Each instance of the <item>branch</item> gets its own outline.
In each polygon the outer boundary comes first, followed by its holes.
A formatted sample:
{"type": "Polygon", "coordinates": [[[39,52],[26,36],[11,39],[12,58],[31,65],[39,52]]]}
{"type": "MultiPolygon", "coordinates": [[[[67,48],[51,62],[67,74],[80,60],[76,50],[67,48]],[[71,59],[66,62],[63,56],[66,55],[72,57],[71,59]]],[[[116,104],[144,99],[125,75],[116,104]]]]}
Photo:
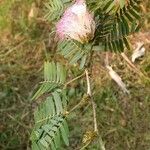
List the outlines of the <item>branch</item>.
{"type": "Polygon", "coordinates": [[[143,77],[147,80],[150,81],[146,74],[145,74],[138,69],[129,59],[125,54],[126,53],[121,53],[121,55],[123,58],[131,68],[132,69],[134,69],[132,70],[138,74],[138,75],[143,77]]]}
{"type": "Polygon", "coordinates": [[[84,73],[71,80],[66,83],[65,83],[64,87],[65,87],[71,83],[77,80],[86,74],[84,73]]]}
{"type": "Polygon", "coordinates": [[[97,120],[96,115],[96,106],[92,95],[90,82],[88,70],[87,69],[85,70],[87,85],[87,95],[89,95],[91,102],[93,110],[93,114],[94,124],[94,130],[97,134],[98,132],[97,120]]]}
{"type": "Polygon", "coordinates": [[[18,123],[18,124],[26,129],[30,129],[30,127],[26,125],[19,121],[15,118],[9,114],[6,115],[15,122],[18,123]]]}

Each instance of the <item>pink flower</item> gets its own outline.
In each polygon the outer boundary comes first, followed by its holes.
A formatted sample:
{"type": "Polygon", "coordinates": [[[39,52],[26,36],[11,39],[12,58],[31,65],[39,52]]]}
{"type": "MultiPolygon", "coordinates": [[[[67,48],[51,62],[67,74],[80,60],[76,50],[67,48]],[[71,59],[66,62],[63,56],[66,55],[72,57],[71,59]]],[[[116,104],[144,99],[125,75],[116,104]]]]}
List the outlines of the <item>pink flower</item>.
{"type": "Polygon", "coordinates": [[[82,43],[85,43],[92,39],[94,37],[95,29],[95,22],[93,18],[92,14],[89,13],[86,6],[85,0],[76,0],[75,4],[74,4],[67,9],[64,13],[62,17],[59,21],[56,26],[56,34],[58,35],[59,39],[63,40],[65,38],[70,38],[78,41],[82,43]]]}

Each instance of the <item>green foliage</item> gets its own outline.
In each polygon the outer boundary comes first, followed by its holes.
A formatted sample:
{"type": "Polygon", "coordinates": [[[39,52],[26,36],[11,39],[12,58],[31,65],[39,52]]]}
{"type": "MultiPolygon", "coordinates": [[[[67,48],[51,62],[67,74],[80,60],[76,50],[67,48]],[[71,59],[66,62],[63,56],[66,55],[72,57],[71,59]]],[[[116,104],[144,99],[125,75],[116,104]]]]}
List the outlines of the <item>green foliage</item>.
{"type": "Polygon", "coordinates": [[[82,69],[85,64],[87,56],[88,56],[89,52],[91,49],[91,45],[84,45],[74,40],[68,39],[69,40],[64,40],[59,42],[58,45],[58,50],[65,58],[69,59],[69,63],[72,64],[76,64],[74,63],[80,62],[80,68],[82,69]]]}
{"type": "MultiPolygon", "coordinates": [[[[116,1],[112,0],[99,0],[95,1],[91,0],[87,0],[88,6],[88,7],[92,13],[94,13],[96,24],[97,25],[94,39],[89,43],[90,47],[97,47],[96,49],[107,51],[116,52],[123,52],[125,48],[130,49],[130,45],[128,41],[127,36],[139,30],[140,26],[139,22],[140,18],[140,1],[138,0],[131,0],[127,1],[123,0],[116,1]]],[[[86,50],[85,46],[78,43],[70,39],[69,40],[65,40],[60,42],[58,48],[61,52],[61,53],[65,58],[69,59],[70,64],[78,63],[80,59],[81,64],[80,68],[83,68],[86,61],[88,54],[95,48],[86,50]]],[[[52,0],[54,1],[50,1],[48,6],[47,7],[48,12],[46,16],[48,16],[49,20],[57,20],[61,15],[63,11],[63,8],[65,8],[66,1],[56,0],[52,0]],[[52,16],[55,15],[54,17],[52,16]]],[[[67,5],[68,3],[70,1],[67,1],[67,5]]]]}
{"type": "Polygon", "coordinates": [[[59,89],[64,83],[66,79],[66,72],[63,66],[58,63],[56,64],[52,62],[51,63],[47,62],[45,62],[44,67],[44,81],[41,86],[37,92],[33,97],[33,99],[36,99],[46,93],[50,93],[50,95],[45,98],[46,100],[42,103],[39,106],[35,112],[34,116],[35,124],[31,137],[32,143],[32,149],[36,149],[34,150],[41,149],[50,149],[55,150],[55,149],[60,147],[60,136],[61,138],[61,135],[63,140],[66,145],[69,145],[68,134],[68,129],[65,117],[65,113],[67,108],[68,100],[67,95],[66,97],[66,92],[63,88],[63,90],[59,89]]]}
{"type": "Polygon", "coordinates": [[[7,28],[10,24],[10,16],[9,15],[11,6],[13,3],[13,1],[5,0],[7,1],[0,2],[0,30],[7,28]]]}
{"type": "Polygon", "coordinates": [[[61,142],[60,139],[62,138],[65,144],[68,145],[69,145],[68,135],[69,133],[68,127],[66,121],[64,117],[60,115],[55,115],[57,116],[53,116],[53,117],[40,120],[37,121],[35,125],[35,129],[33,131],[31,136],[32,140],[32,149],[35,150],[39,150],[37,149],[43,150],[48,149],[55,150],[61,146],[61,142]]]}
{"type": "Polygon", "coordinates": [[[47,19],[51,21],[59,18],[61,15],[63,11],[63,2],[60,0],[50,0],[49,2],[45,4],[46,7],[48,11],[45,17],[47,19]]]}
{"type": "MultiPolygon", "coordinates": [[[[70,64],[80,63],[80,68],[82,69],[86,63],[87,58],[95,48],[102,49],[106,51],[117,52],[123,52],[125,48],[130,49],[130,45],[128,41],[127,36],[132,33],[137,31],[139,27],[140,11],[139,5],[141,1],[135,0],[131,0],[127,1],[123,0],[118,1],[110,0],[101,0],[95,1],[91,0],[87,0],[88,6],[93,13],[95,17],[96,25],[96,30],[95,35],[92,41],[87,44],[82,44],[74,40],[70,39],[66,39],[58,42],[57,48],[59,53],[61,53],[64,57],[68,59],[70,64]]],[[[45,101],[41,103],[36,111],[34,116],[35,122],[35,126],[31,136],[32,144],[32,149],[50,149],[54,150],[61,147],[60,136],[66,145],[69,145],[68,136],[68,129],[66,121],[67,108],[68,100],[65,89],[61,89],[62,85],[64,87],[66,79],[66,72],[63,66],[58,63],[56,65],[53,61],[52,63],[46,62],[44,65],[44,80],[42,84],[38,90],[33,97],[33,99],[38,99],[44,97],[45,101]]],[[[46,5],[47,9],[47,13],[45,17],[50,21],[55,21],[59,19],[64,11],[67,5],[70,1],[55,0],[51,0],[46,5]]]]}
{"type": "Polygon", "coordinates": [[[45,5],[47,9],[46,8],[46,13],[45,18],[49,21],[51,21],[58,20],[62,14],[64,10],[65,6],[69,1],[70,3],[70,0],[49,0],[49,2],[45,3],[45,5]]]}
{"type": "Polygon", "coordinates": [[[59,87],[63,85],[66,80],[66,71],[62,65],[58,63],[56,65],[54,62],[50,63],[49,62],[45,62],[44,67],[44,81],[40,84],[42,84],[39,89],[35,94],[32,99],[36,99],[38,98],[45,93],[46,93],[50,92],[59,87]]]}
{"type": "Polygon", "coordinates": [[[110,1],[103,6],[104,7],[97,8],[95,14],[98,21],[98,24],[96,32],[95,43],[93,44],[96,44],[103,45],[106,52],[107,51],[109,50],[115,52],[120,52],[124,51],[125,47],[128,49],[130,49],[129,43],[127,39],[127,36],[137,31],[139,27],[140,12],[140,8],[139,7],[140,1],[136,0],[130,0],[126,5],[124,4],[125,5],[120,4],[120,7],[116,9],[112,5],[114,6],[114,1],[110,1]]]}

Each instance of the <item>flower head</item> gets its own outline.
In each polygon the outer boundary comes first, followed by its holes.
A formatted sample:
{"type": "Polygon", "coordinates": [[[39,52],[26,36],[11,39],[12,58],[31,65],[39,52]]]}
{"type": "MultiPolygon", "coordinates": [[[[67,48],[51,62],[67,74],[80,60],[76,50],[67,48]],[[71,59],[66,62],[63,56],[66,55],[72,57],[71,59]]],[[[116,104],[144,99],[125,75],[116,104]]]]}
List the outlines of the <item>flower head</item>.
{"type": "Polygon", "coordinates": [[[60,39],[69,38],[76,40],[82,43],[85,43],[92,39],[94,35],[95,29],[95,23],[92,14],[91,15],[87,9],[86,5],[85,0],[76,0],[75,4],[74,4],[67,9],[64,13],[62,17],[59,21],[56,26],[56,33],[60,39]]]}

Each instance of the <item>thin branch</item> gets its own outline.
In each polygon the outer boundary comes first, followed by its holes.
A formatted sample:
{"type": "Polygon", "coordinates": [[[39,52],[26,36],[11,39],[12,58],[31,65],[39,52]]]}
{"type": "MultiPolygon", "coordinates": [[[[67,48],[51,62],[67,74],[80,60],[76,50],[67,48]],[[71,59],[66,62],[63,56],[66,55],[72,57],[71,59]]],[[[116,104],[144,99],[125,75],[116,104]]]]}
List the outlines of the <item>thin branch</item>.
{"type": "Polygon", "coordinates": [[[17,109],[13,106],[12,107],[1,109],[0,108],[0,112],[4,112],[13,110],[17,109]]]}
{"type": "MultiPolygon", "coordinates": [[[[84,73],[76,77],[64,84],[64,88],[65,87],[71,83],[77,80],[86,74],[84,73]]],[[[61,86],[63,84],[61,82],[51,81],[43,81],[41,82],[40,83],[40,84],[45,83],[57,83],[58,85],[58,82],[61,86]]]]}
{"type": "Polygon", "coordinates": [[[139,77],[143,78],[148,81],[150,82],[150,80],[146,73],[144,73],[135,66],[128,58],[125,54],[126,53],[121,53],[121,55],[123,58],[127,63],[130,68],[139,75],[139,77]]]}
{"type": "Polygon", "coordinates": [[[44,93],[44,94],[40,96],[37,98],[36,97],[36,101],[41,101],[52,95],[51,93],[44,93]]]}
{"type": "Polygon", "coordinates": [[[90,141],[85,144],[87,145],[85,145],[81,148],[79,149],[82,150],[86,150],[84,149],[88,147],[88,145],[92,142],[90,141]]]}
{"type": "Polygon", "coordinates": [[[100,150],[106,150],[105,147],[105,145],[100,135],[99,136],[99,140],[98,140],[100,148],[102,149],[100,150]]]}
{"type": "Polygon", "coordinates": [[[23,45],[28,41],[26,40],[21,41],[18,45],[17,43],[17,46],[16,46],[11,49],[9,49],[9,52],[8,50],[5,54],[1,54],[0,57],[0,58],[5,57],[11,53],[18,48],[23,45]]]}
{"type": "Polygon", "coordinates": [[[87,104],[89,104],[89,95],[84,95],[80,101],[80,102],[75,105],[69,112],[69,114],[73,111],[79,107],[81,107],[87,104]]]}
{"type": "Polygon", "coordinates": [[[96,114],[96,106],[92,96],[91,88],[89,74],[87,68],[85,71],[87,83],[87,95],[89,95],[91,102],[93,110],[93,114],[94,126],[94,130],[97,134],[98,132],[98,128],[96,114]]]}
{"type": "Polygon", "coordinates": [[[80,106],[81,100],[79,103],[72,108],[71,109],[69,112],[69,114],[75,110],[80,106]]]}
{"type": "Polygon", "coordinates": [[[121,53],[121,55],[126,62],[127,62],[129,66],[133,68],[135,72],[136,71],[138,74],[140,72],[137,68],[128,58],[125,54],[126,53],[121,53]]]}
{"type": "Polygon", "coordinates": [[[106,52],[105,63],[106,68],[108,65],[109,67],[109,56],[108,52],[106,52]]]}
{"type": "Polygon", "coordinates": [[[87,84],[87,96],[88,94],[91,98],[92,96],[91,89],[89,75],[87,68],[85,71],[87,84]]]}
{"type": "Polygon", "coordinates": [[[71,83],[77,80],[85,75],[85,71],[84,73],[71,80],[66,83],[65,83],[64,87],[65,87],[71,83]]]}
{"type": "MultiPolygon", "coordinates": [[[[85,75],[85,71],[84,73],[71,80],[64,84],[64,88],[66,88],[66,86],[73,82],[77,80],[83,76],[85,75]]],[[[42,95],[35,100],[42,100],[49,96],[51,96],[51,93],[46,93],[42,95]]],[[[52,83],[52,81],[51,81],[44,81],[39,83],[49,83],[47,82],[52,83]]],[[[60,84],[61,86],[61,83],[60,84]]]]}
{"type": "MultiPolygon", "coordinates": [[[[97,122],[96,113],[96,106],[92,95],[90,81],[88,70],[86,69],[85,71],[87,83],[87,94],[89,95],[91,102],[93,110],[93,114],[94,126],[94,132],[98,135],[99,139],[99,143],[101,150],[105,150],[105,146],[100,135],[99,134],[97,122]]],[[[90,141],[79,150],[81,150],[85,149],[90,143],[92,141],[90,141]]]]}
{"type": "Polygon", "coordinates": [[[25,129],[29,129],[31,128],[26,125],[22,123],[15,118],[9,114],[7,114],[8,117],[17,123],[21,126],[25,128],[25,129]]]}

